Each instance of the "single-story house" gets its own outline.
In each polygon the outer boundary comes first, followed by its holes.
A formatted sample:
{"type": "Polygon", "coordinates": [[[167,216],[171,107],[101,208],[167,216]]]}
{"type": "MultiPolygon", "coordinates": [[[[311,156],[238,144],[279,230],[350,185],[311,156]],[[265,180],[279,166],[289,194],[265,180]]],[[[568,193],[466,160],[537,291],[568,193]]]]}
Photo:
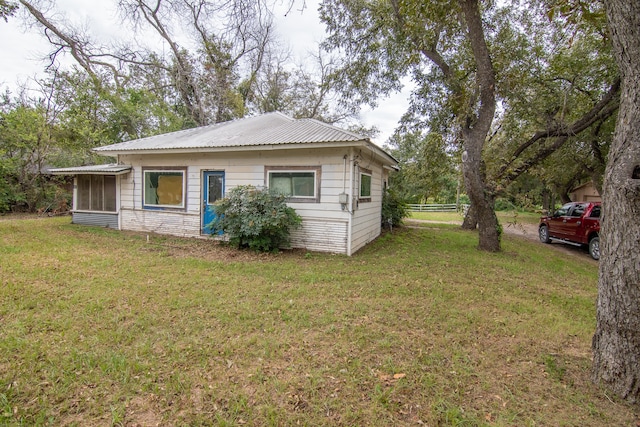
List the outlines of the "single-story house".
{"type": "Polygon", "coordinates": [[[602,200],[600,195],[592,180],[571,190],[570,197],[571,201],[578,202],[601,202],[602,200]]]}
{"type": "Polygon", "coordinates": [[[292,233],[292,247],[350,255],[380,235],[382,197],[390,172],[397,167],[397,162],[392,156],[365,137],[313,119],[294,119],[276,112],[247,118],[139,139],[96,148],[95,152],[117,159],[114,164],[52,169],[49,173],[74,175],[72,223],[103,226],[119,229],[192,237],[206,236],[214,214],[210,206],[232,188],[239,185],[274,188],[289,195],[288,203],[303,218],[302,227],[292,233]]]}

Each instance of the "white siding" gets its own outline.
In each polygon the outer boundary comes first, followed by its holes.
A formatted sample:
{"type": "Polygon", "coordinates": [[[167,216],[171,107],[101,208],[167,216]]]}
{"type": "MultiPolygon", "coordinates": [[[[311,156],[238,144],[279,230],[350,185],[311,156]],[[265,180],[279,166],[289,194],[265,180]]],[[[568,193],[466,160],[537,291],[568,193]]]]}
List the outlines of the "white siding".
{"type": "Polygon", "coordinates": [[[291,237],[292,248],[302,248],[313,251],[339,253],[346,254],[347,242],[347,220],[329,220],[325,218],[313,218],[305,217],[301,228],[292,232],[291,237]]]}
{"type": "Polygon", "coordinates": [[[127,209],[122,209],[120,213],[121,217],[121,225],[122,229],[127,230],[173,235],[184,237],[200,237],[200,216],[181,212],[174,212],[137,209],[133,210],[127,209]]]}
{"type": "MultiPolygon", "coordinates": [[[[352,230],[351,253],[354,253],[379,236],[381,231],[381,214],[383,182],[383,170],[381,165],[374,165],[368,164],[368,169],[372,172],[371,195],[371,202],[359,202],[357,207],[354,211],[352,230]]],[[[354,181],[354,194],[359,194],[358,181],[354,181]]]]}
{"type": "Polygon", "coordinates": [[[372,188],[372,202],[360,203],[359,208],[352,215],[339,204],[338,195],[343,192],[357,196],[357,189],[353,190],[349,163],[345,174],[345,155],[350,155],[347,149],[299,149],[295,150],[272,150],[229,153],[208,153],[176,155],[157,154],[120,156],[120,161],[133,167],[133,171],[121,180],[121,228],[127,230],[144,231],[183,236],[200,236],[202,196],[201,180],[204,171],[213,170],[225,172],[225,192],[238,185],[265,186],[265,166],[321,166],[320,203],[294,203],[290,204],[303,219],[302,228],[292,233],[292,246],[311,250],[350,254],[377,237],[380,233],[381,182],[382,168],[378,165],[368,166],[373,171],[372,188]],[[184,210],[142,210],[143,167],[166,167],[187,168],[187,185],[186,206],[184,210]],[[354,221],[352,228],[351,251],[348,247],[349,221],[354,221]]]}

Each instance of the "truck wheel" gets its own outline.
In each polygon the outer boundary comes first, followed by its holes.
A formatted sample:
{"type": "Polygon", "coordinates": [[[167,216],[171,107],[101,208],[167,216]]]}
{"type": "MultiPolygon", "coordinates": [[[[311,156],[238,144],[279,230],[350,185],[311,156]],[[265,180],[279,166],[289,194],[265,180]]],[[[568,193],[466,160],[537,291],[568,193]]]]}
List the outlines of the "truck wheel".
{"type": "Polygon", "coordinates": [[[589,242],[589,253],[593,259],[598,260],[599,260],[600,256],[599,237],[597,236],[592,238],[589,242]]]}
{"type": "Polygon", "coordinates": [[[546,225],[541,225],[539,228],[539,238],[542,243],[550,243],[548,228],[546,225]]]}

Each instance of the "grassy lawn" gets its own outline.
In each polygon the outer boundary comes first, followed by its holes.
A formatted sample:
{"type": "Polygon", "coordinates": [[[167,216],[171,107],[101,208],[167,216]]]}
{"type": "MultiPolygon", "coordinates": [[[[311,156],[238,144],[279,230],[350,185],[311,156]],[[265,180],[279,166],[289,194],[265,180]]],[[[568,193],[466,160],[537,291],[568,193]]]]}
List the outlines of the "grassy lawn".
{"type": "Polygon", "coordinates": [[[477,252],[477,236],[453,226],[393,229],[353,257],[291,251],[271,256],[232,251],[207,240],[168,238],[71,225],[69,218],[0,221],[0,425],[208,425],[481,426],[633,426],[638,413],[590,383],[590,343],[595,323],[597,265],[589,260],[548,250],[539,244],[505,236],[502,254],[477,252]]]}
{"type": "MultiPolygon", "coordinates": [[[[504,225],[509,223],[514,224],[522,223],[525,224],[538,224],[541,216],[541,214],[530,212],[500,211],[496,213],[500,222],[504,225]]],[[[411,212],[410,218],[414,219],[434,221],[445,222],[457,222],[462,223],[463,215],[457,212],[411,212]]]]}

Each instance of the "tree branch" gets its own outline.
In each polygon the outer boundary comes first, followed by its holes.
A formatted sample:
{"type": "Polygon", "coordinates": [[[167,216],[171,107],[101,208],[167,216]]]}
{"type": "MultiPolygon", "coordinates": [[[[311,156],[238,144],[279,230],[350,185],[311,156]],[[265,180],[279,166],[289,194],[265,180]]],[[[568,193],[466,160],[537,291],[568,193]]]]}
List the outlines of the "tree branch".
{"type": "Polygon", "coordinates": [[[460,0],[460,4],[467,24],[469,42],[470,42],[477,68],[476,73],[476,80],[479,91],[480,104],[475,123],[466,126],[479,126],[479,129],[472,129],[480,135],[487,136],[494,116],[496,103],[495,98],[495,74],[491,58],[485,38],[482,21],[477,0],[460,0]]]}
{"type": "MultiPolygon", "coordinates": [[[[501,167],[496,176],[497,180],[510,182],[535,163],[547,157],[551,154],[547,149],[543,148],[534,156],[529,161],[525,162],[526,167],[521,166],[509,172],[509,169],[522,154],[526,150],[535,144],[550,138],[566,138],[577,135],[598,121],[608,118],[618,109],[619,103],[617,98],[620,91],[620,80],[618,77],[600,101],[595,105],[584,115],[572,124],[568,126],[561,124],[555,126],[544,130],[538,131],[528,140],[519,146],[514,152],[510,160],[501,167]]],[[[566,141],[566,139],[564,139],[560,146],[566,141]]],[[[555,142],[552,146],[556,146],[555,142]]]]}

